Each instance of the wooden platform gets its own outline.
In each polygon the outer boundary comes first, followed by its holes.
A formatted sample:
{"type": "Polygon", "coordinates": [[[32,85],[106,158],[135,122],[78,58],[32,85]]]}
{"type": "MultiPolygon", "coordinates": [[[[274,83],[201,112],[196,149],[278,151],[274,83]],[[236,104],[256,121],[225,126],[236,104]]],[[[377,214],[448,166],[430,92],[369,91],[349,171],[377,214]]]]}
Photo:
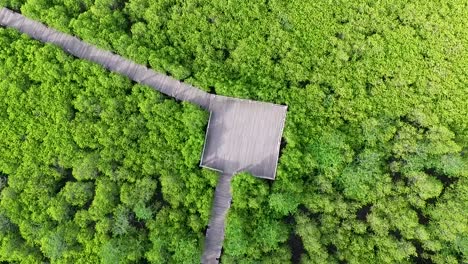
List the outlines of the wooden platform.
{"type": "Polygon", "coordinates": [[[215,96],[210,103],[209,110],[211,111],[209,123],[205,139],[205,146],[201,161],[201,166],[217,170],[225,173],[232,174],[243,171],[249,172],[253,175],[259,177],[273,180],[275,177],[281,139],[287,108],[286,106],[272,104],[248,100],[244,100],[221,96],[215,96]]]}

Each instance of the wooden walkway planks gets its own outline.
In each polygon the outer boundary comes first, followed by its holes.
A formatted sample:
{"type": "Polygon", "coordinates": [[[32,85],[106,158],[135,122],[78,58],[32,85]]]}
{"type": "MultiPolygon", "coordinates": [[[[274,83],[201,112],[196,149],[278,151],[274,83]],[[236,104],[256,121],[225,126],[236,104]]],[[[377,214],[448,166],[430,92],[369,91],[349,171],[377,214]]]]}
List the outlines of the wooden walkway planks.
{"type": "Polygon", "coordinates": [[[156,72],[144,66],[133,62],[111,52],[97,48],[96,46],[88,44],[71,35],[65,34],[48,27],[39,22],[27,18],[22,15],[5,8],[0,8],[0,24],[6,26],[17,29],[35,39],[40,41],[57,45],[69,53],[79,58],[88,60],[99,64],[111,71],[119,73],[139,83],[147,85],[167,95],[182,101],[187,101],[198,105],[205,109],[208,109],[212,95],[190,85],[181,82],[171,77],[156,72]]]}
{"type": "Polygon", "coordinates": [[[243,100],[221,96],[216,96],[215,100],[212,100],[209,108],[211,112],[209,124],[205,141],[205,146],[201,161],[201,166],[232,174],[243,171],[247,171],[256,176],[273,180],[275,177],[279,151],[286,112],[286,106],[277,105],[266,103],[247,100],[243,100]]]}
{"type": "Polygon", "coordinates": [[[202,258],[202,263],[218,263],[221,255],[221,252],[224,239],[226,218],[231,204],[232,196],[230,183],[233,176],[232,174],[221,173],[215,192],[215,195],[208,229],[206,235],[204,252],[202,258]]]}

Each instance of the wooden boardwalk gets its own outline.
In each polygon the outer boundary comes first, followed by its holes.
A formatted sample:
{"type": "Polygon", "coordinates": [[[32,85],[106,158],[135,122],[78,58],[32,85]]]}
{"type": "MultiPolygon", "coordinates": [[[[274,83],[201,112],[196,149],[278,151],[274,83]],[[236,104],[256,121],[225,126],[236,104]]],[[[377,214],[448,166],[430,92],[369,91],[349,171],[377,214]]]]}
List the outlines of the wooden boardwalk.
{"type": "Polygon", "coordinates": [[[220,256],[224,235],[224,223],[231,201],[230,182],[233,175],[238,172],[246,171],[255,176],[273,180],[275,177],[281,138],[287,110],[286,106],[214,95],[208,93],[170,77],[156,72],[143,65],[135,63],[109,51],[103,50],[84,42],[73,36],[62,33],[5,8],[0,8],[0,25],[14,28],[40,41],[56,45],[78,58],[85,59],[99,64],[111,71],[122,74],[139,83],[150,86],[156,90],[174,98],[196,104],[210,112],[210,119],[208,125],[204,148],[200,164],[201,166],[216,170],[222,173],[216,189],[214,202],[202,260],[203,263],[216,263],[220,256]]]}
{"type": "Polygon", "coordinates": [[[75,37],[58,31],[46,26],[41,23],[25,17],[22,15],[5,8],[0,8],[0,24],[16,29],[26,34],[35,39],[46,43],[50,43],[60,47],[69,53],[79,58],[91,61],[101,65],[111,71],[122,74],[135,81],[142,84],[147,85],[167,95],[183,101],[187,101],[198,105],[205,109],[208,109],[212,95],[190,85],[186,84],[168,76],[156,72],[144,66],[126,59],[109,51],[103,50],[95,46],[82,41],[75,37]]]}
{"type": "Polygon", "coordinates": [[[212,264],[213,263],[218,263],[221,253],[224,238],[226,217],[231,204],[232,196],[230,183],[233,176],[230,174],[223,173],[220,177],[215,191],[215,195],[209,224],[206,235],[204,252],[202,258],[202,263],[212,264]]]}

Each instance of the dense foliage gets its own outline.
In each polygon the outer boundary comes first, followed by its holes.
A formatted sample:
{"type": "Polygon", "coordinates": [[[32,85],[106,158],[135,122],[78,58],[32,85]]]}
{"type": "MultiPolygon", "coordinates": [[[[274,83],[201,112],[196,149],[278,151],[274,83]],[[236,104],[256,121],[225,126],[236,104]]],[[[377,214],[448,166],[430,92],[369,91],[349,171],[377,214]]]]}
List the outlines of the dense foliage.
{"type": "Polygon", "coordinates": [[[217,175],[209,171],[195,170],[202,147],[207,114],[193,105],[181,104],[166,98],[149,88],[133,84],[128,79],[109,72],[88,62],[74,59],[55,47],[33,41],[12,30],[0,29],[0,43],[3,48],[0,53],[0,169],[2,182],[0,208],[0,260],[25,263],[39,263],[48,260],[54,263],[100,263],[116,263],[141,262],[143,258],[158,264],[170,260],[177,263],[198,261],[217,175]]]}
{"type": "MultiPolygon", "coordinates": [[[[227,233],[222,263],[280,263],[301,261],[305,263],[409,263],[468,263],[468,34],[466,27],[468,2],[464,0],[398,1],[298,1],[102,0],[92,1],[0,0],[3,4],[52,26],[215,93],[289,105],[282,152],[275,183],[240,174],[233,179],[234,203],[228,219],[227,233]]],[[[112,264],[115,257],[125,261],[174,262],[198,262],[203,228],[207,221],[215,175],[197,168],[207,114],[192,106],[175,102],[83,61],[74,60],[48,45],[44,46],[2,29],[1,72],[1,146],[0,166],[2,190],[0,209],[2,242],[0,260],[50,260],[54,263],[102,259],[112,264]]]]}

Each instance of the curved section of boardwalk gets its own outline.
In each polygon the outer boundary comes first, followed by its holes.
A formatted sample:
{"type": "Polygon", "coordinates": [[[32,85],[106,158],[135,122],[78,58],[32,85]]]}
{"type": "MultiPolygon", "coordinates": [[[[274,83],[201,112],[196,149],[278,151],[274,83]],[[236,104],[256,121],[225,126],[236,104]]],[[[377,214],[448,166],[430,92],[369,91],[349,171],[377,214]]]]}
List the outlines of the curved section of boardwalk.
{"type": "Polygon", "coordinates": [[[187,101],[198,105],[208,110],[212,95],[190,85],[186,84],[168,76],[158,73],[142,65],[135,63],[109,51],[103,50],[84,42],[73,36],[65,34],[48,27],[41,23],[27,18],[22,15],[5,8],[0,8],[0,24],[6,26],[14,28],[28,35],[37,40],[53,44],[59,46],[69,53],[79,58],[85,59],[99,64],[111,71],[119,73],[139,83],[147,85],[167,95],[175,98],[179,100],[187,101]]]}
{"type": "Polygon", "coordinates": [[[202,258],[202,263],[207,264],[218,263],[221,255],[221,252],[224,239],[226,217],[231,204],[232,196],[230,184],[232,178],[232,174],[221,174],[215,192],[214,202],[211,213],[211,216],[208,229],[207,229],[204,252],[202,258]]]}

